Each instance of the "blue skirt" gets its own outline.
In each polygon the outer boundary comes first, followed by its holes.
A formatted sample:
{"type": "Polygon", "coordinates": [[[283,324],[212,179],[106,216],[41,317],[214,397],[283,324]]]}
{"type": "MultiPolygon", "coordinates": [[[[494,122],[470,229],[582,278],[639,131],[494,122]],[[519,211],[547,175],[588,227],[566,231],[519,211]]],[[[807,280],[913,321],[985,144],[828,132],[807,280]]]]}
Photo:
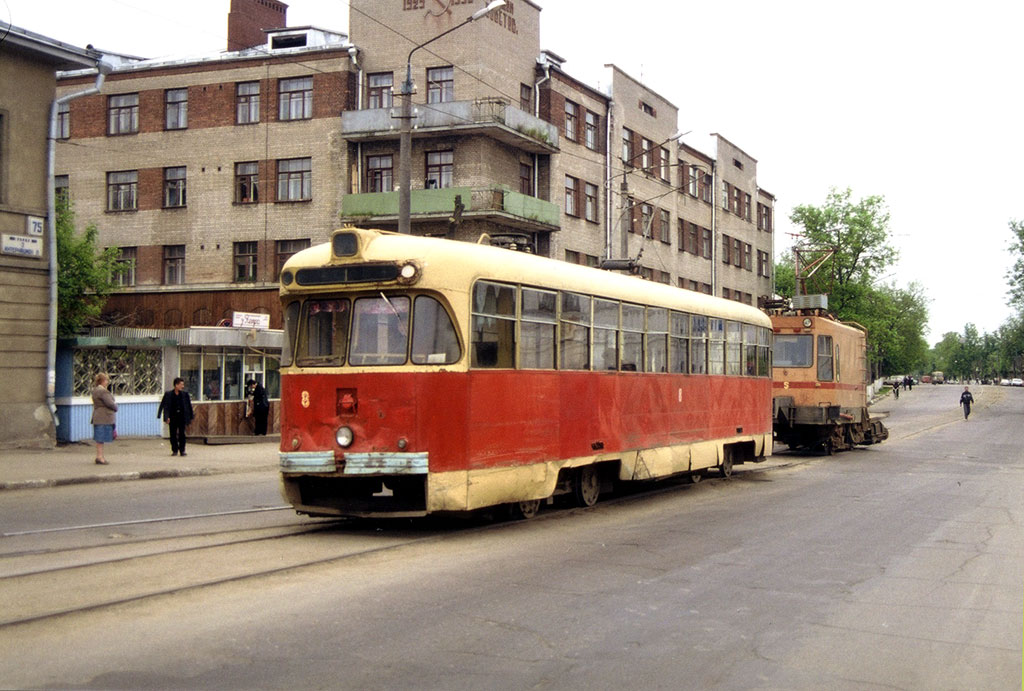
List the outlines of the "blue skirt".
{"type": "Polygon", "coordinates": [[[94,431],[93,440],[97,443],[108,443],[114,441],[114,424],[108,425],[93,425],[94,431]]]}

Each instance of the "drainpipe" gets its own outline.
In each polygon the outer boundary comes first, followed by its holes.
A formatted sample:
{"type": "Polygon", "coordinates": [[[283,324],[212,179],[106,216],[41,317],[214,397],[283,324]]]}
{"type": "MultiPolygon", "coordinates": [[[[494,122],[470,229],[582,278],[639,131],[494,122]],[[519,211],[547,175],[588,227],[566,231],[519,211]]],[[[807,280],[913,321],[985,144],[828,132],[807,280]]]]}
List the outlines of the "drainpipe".
{"type": "Polygon", "coordinates": [[[609,100],[607,109],[606,126],[605,181],[606,186],[605,193],[605,230],[606,234],[605,249],[605,260],[612,260],[612,239],[613,225],[612,218],[614,211],[612,189],[613,182],[612,175],[612,159],[614,147],[612,141],[614,116],[613,111],[614,102],[609,100]]]}
{"type": "MultiPolygon", "coordinates": [[[[550,64],[545,62],[543,66],[546,75],[534,83],[534,117],[540,118],[539,108],[540,110],[540,93],[539,86],[550,79],[550,64]]],[[[533,153],[533,161],[532,184],[535,197],[539,198],[539,156],[533,153]]]]}
{"type": "MultiPolygon", "coordinates": [[[[363,96],[364,92],[363,77],[364,70],[358,60],[358,49],[355,45],[348,48],[348,54],[352,63],[357,69],[357,83],[356,110],[363,110],[363,96]]],[[[362,146],[361,142],[357,142],[356,147],[356,180],[354,185],[350,185],[349,190],[354,193],[362,193],[362,187],[363,173],[362,164],[362,146]]]]}
{"type": "Polygon", "coordinates": [[[712,228],[711,257],[712,264],[711,269],[711,277],[712,295],[717,296],[719,292],[717,280],[718,274],[718,265],[717,261],[719,256],[718,249],[718,206],[720,199],[717,171],[717,157],[711,164],[712,178],[712,228]]]}
{"type": "Polygon", "coordinates": [[[58,311],[58,265],[56,223],[56,203],[54,186],[55,168],[55,146],[57,138],[58,113],[60,105],[80,97],[99,93],[106,77],[112,70],[113,66],[99,58],[96,65],[97,69],[96,83],[92,87],[57,98],[50,104],[49,135],[47,139],[47,181],[46,185],[47,203],[47,240],[49,284],[49,319],[47,341],[47,403],[55,428],[60,425],[56,414],[55,396],[57,323],[58,311]]]}

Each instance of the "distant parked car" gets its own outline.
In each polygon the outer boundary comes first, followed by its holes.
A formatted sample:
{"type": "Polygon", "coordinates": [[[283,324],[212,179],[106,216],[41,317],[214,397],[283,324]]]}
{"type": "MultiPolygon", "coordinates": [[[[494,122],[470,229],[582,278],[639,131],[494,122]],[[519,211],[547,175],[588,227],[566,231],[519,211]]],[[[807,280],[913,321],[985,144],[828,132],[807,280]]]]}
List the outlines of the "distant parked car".
{"type": "Polygon", "coordinates": [[[1020,387],[1024,386],[1024,381],[1020,378],[1013,378],[1010,383],[1012,387],[1013,386],[1020,387]]]}
{"type": "Polygon", "coordinates": [[[1009,386],[1010,384],[1010,380],[1004,378],[999,381],[999,385],[1002,386],[1009,386]]]}

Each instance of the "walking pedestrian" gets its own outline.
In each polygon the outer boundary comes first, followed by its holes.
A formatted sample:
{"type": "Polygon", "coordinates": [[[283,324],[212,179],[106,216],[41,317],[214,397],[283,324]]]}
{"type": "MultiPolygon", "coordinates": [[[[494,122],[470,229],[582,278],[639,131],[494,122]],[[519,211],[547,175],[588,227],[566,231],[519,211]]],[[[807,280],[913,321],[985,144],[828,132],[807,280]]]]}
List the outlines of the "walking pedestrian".
{"type": "Polygon", "coordinates": [[[190,424],[194,415],[189,393],[184,390],[184,379],[177,376],[173,381],[173,388],[165,393],[158,409],[157,414],[158,419],[163,414],[163,419],[169,426],[172,456],[186,456],[186,429],[190,424]]]}
{"type": "Polygon", "coordinates": [[[116,414],[118,407],[112,394],[108,389],[110,379],[107,374],[102,372],[95,375],[92,390],[93,411],[91,420],[94,430],[93,438],[96,445],[95,463],[103,465],[109,464],[104,455],[104,444],[114,441],[115,435],[116,414]]]}
{"type": "Polygon", "coordinates": [[[963,408],[964,414],[964,419],[968,420],[971,410],[971,406],[974,402],[974,399],[967,386],[965,386],[960,398],[960,404],[963,408]]]}

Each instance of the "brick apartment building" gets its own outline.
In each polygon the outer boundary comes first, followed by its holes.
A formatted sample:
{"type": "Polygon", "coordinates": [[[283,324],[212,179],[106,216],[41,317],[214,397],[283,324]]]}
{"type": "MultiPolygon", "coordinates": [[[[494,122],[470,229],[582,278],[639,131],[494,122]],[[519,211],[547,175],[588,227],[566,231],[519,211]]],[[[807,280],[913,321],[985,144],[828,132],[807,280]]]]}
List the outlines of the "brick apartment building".
{"type": "MultiPolygon", "coordinates": [[[[228,21],[228,51],[207,58],[157,61],[122,58],[101,94],[73,101],[61,117],[56,184],[70,195],[80,222],[96,222],[104,245],[118,247],[126,261],[118,292],[109,302],[103,319],[112,327],[169,335],[180,345],[178,366],[201,401],[237,401],[242,380],[255,375],[276,390],[276,358],[271,335],[222,326],[237,312],[268,314],[271,328],[281,328],[276,284],[280,266],[294,251],[325,240],[341,222],[390,229],[398,228],[398,95],[410,50],[464,21],[484,1],[350,0],[349,35],[313,27],[286,27],[286,5],[275,0],[232,0],[228,21]]],[[[475,241],[485,232],[495,242],[572,262],[599,265],[603,259],[633,259],[637,272],[646,278],[753,304],[772,293],[773,196],[757,187],[756,160],[718,134],[713,156],[678,142],[678,107],[611,64],[606,91],[583,83],[566,73],[562,57],[540,48],[540,7],[530,0],[510,0],[503,8],[413,52],[412,232],[475,241]]],[[[93,78],[87,71],[62,76],[59,90],[74,91],[93,78]]]]}

